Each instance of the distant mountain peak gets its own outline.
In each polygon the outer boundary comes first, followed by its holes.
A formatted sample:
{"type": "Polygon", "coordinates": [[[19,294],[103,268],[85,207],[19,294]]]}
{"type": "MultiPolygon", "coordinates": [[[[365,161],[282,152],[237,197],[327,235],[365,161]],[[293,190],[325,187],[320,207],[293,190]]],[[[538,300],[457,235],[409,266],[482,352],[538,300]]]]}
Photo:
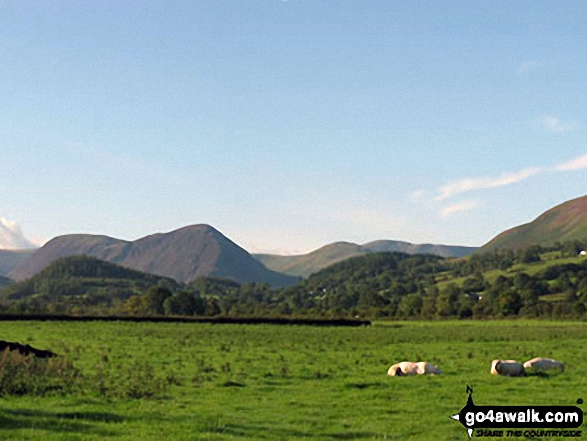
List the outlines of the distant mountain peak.
{"type": "Polygon", "coordinates": [[[73,255],[85,255],[133,269],[157,275],[171,278],[179,282],[187,282],[203,276],[226,278],[241,282],[266,282],[275,286],[289,285],[297,282],[296,278],[271,271],[247,252],[210,225],[197,224],[187,226],[165,233],[158,233],[141,238],[131,242],[104,236],[82,234],[61,236],[54,238],[42,247],[31,257],[17,266],[9,274],[12,279],[21,280],[36,274],[56,259],[73,255]]]}
{"type": "Polygon", "coordinates": [[[219,231],[210,225],[206,224],[195,224],[191,225],[188,225],[172,231],[170,233],[189,231],[195,231],[199,232],[208,233],[221,234],[219,231]]]}

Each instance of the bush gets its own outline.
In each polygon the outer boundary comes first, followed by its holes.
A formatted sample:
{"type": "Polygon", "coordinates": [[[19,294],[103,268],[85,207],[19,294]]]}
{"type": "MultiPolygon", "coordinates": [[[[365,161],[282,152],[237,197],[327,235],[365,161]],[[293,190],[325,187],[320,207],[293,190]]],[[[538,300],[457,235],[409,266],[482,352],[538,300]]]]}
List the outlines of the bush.
{"type": "Polygon", "coordinates": [[[46,359],[35,358],[33,355],[25,356],[15,351],[6,350],[0,353],[0,395],[23,395],[27,394],[42,395],[51,391],[69,392],[77,386],[80,373],[65,357],[58,357],[46,359]]]}
{"type": "Polygon", "coordinates": [[[174,383],[168,379],[158,377],[154,374],[152,366],[146,362],[142,363],[136,361],[130,365],[111,365],[108,361],[104,361],[97,367],[97,374],[93,378],[92,387],[99,395],[107,397],[126,398],[152,398],[158,396],[164,392],[167,385],[174,383]]]}

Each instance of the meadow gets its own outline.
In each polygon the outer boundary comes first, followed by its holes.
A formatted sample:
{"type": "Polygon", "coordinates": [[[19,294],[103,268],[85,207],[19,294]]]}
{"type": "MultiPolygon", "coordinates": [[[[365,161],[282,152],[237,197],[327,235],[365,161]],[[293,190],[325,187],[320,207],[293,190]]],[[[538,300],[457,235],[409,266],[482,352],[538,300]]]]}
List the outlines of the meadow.
{"type": "Polygon", "coordinates": [[[576,405],[577,399],[587,399],[587,323],[514,321],[380,322],[361,328],[259,325],[224,325],[175,323],[79,322],[0,322],[0,339],[25,343],[65,355],[81,374],[71,391],[52,391],[42,395],[0,396],[0,439],[138,440],[466,440],[468,435],[462,426],[448,417],[466,405],[466,385],[473,386],[476,405],[576,405]],[[517,378],[492,377],[489,373],[492,358],[512,358],[522,361],[537,356],[552,357],[566,362],[565,373],[517,378]],[[386,377],[388,367],[401,360],[425,360],[439,365],[444,374],[427,377],[386,377]]]}

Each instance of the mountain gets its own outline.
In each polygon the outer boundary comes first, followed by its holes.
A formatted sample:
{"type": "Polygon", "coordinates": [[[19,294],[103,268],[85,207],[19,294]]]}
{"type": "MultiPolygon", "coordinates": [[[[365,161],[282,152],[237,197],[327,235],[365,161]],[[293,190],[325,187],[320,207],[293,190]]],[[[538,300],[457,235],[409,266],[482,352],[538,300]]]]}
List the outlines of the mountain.
{"type": "Polygon", "coordinates": [[[232,279],[240,283],[247,282],[266,282],[273,286],[284,286],[296,283],[297,278],[271,271],[247,252],[209,225],[192,225],[167,233],[154,234],[131,242],[104,236],[81,234],[60,236],[53,239],[40,248],[28,259],[20,264],[7,275],[16,281],[28,278],[39,272],[53,261],[61,257],[76,255],[90,256],[129,268],[171,278],[179,282],[187,282],[203,276],[232,279]]]}
{"type": "Polygon", "coordinates": [[[35,251],[34,249],[18,250],[8,250],[0,249],[0,275],[7,275],[14,268],[19,264],[30,257],[35,251]]]}
{"type": "Polygon", "coordinates": [[[36,246],[27,239],[23,234],[18,223],[0,217],[0,249],[27,249],[36,248],[36,246]]]}
{"type": "Polygon", "coordinates": [[[587,195],[563,203],[550,209],[531,222],[504,231],[479,249],[480,252],[491,251],[497,249],[519,249],[534,245],[548,245],[558,242],[564,242],[570,240],[587,238],[587,195]]]}
{"type": "Polygon", "coordinates": [[[330,244],[304,255],[284,256],[268,254],[258,254],[252,255],[266,265],[271,270],[296,276],[306,277],[338,262],[351,258],[377,252],[401,252],[409,254],[431,254],[446,257],[462,257],[473,253],[477,249],[473,247],[424,244],[413,244],[406,242],[387,240],[379,240],[362,245],[346,242],[338,242],[330,244]]]}

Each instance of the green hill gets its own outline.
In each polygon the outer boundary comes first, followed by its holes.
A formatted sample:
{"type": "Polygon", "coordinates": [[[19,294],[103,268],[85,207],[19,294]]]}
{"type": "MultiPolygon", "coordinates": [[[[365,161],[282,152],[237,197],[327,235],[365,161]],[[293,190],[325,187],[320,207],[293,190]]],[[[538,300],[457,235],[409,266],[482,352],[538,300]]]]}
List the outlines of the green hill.
{"type": "Polygon", "coordinates": [[[324,268],[336,263],[350,258],[367,254],[369,252],[359,245],[346,242],[337,242],[325,246],[307,254],[301,255],[285,256],[266,254],[258,254],[252,255],[263,263],[268,268],[274,271],[295,276],[306,277],[324,268]]]}
{"type": "Polygon", "coordinates": [[[160,284],[172,287],[178,285],[174,280],[126,268],[91,257],[83,256],[71,256],[55,260],[40,272],[28,279],[9,286],[0,292],[0,297],[6,300],[14,300],[37,296],[43,296],[47,298],[73,297],[80,296],[99,296],[103,298],[126,298],[134,294],[138,294],[153,285],[160,284]]]}
{"type": "Polygon", "coordinates": [[[307,254],[290,256],[285,256],[266,254],[260,254],[252,255],[271,270],[295,276],[306,277],[332,265],[350,258],[380,252],[400,252],[408,254],[430,254],[445,257],[462,257],[470,254],[477,249],[472,247],[426,244],[412,244],[407,242],[388,240],[380,240],[361,245],[347,242],[338,242],[327,245],[307,254]]]}
{"type": "Polygon", "coordinates": [[[306,285],[327,286],[331,287],[338,286],[343,289],[354,284],[366,284],[388,288],[394,282],[412,281],[419,277],[423,277],[427,274],[433,274],[449,267],[451,263],[439,256],[427,255],[410,255],[406,253],[394,252],[380,252],[352,258],[339,262],[312,275],[306,280],[306,285]]]}
{"type": "Polygon", "coordinates": [[[533,246],[522,250],[508,250],[477,254],[461,259],[447,259],[430,255],[410,255],[403,253],[374,253],[348,259],[317,272],[293,287],[285,288],[279,298],[286,301],[293,309],[320,314],[374,317],[471,318],[517,316],[587,318],[587,258],[578,256],[575,250],[575,241],[548,247],[533,246]]]}
{"type": "Polygon", "coordinates": [[[587,195],[563,203],[547,211],[531,222],[504,231],[479,249],[478,252],[485,252],[500,249],[520,249],[535,245],[551,245],[557,242],[565,242],[571,240],[581,240],[587,238],[587,195]]]}

